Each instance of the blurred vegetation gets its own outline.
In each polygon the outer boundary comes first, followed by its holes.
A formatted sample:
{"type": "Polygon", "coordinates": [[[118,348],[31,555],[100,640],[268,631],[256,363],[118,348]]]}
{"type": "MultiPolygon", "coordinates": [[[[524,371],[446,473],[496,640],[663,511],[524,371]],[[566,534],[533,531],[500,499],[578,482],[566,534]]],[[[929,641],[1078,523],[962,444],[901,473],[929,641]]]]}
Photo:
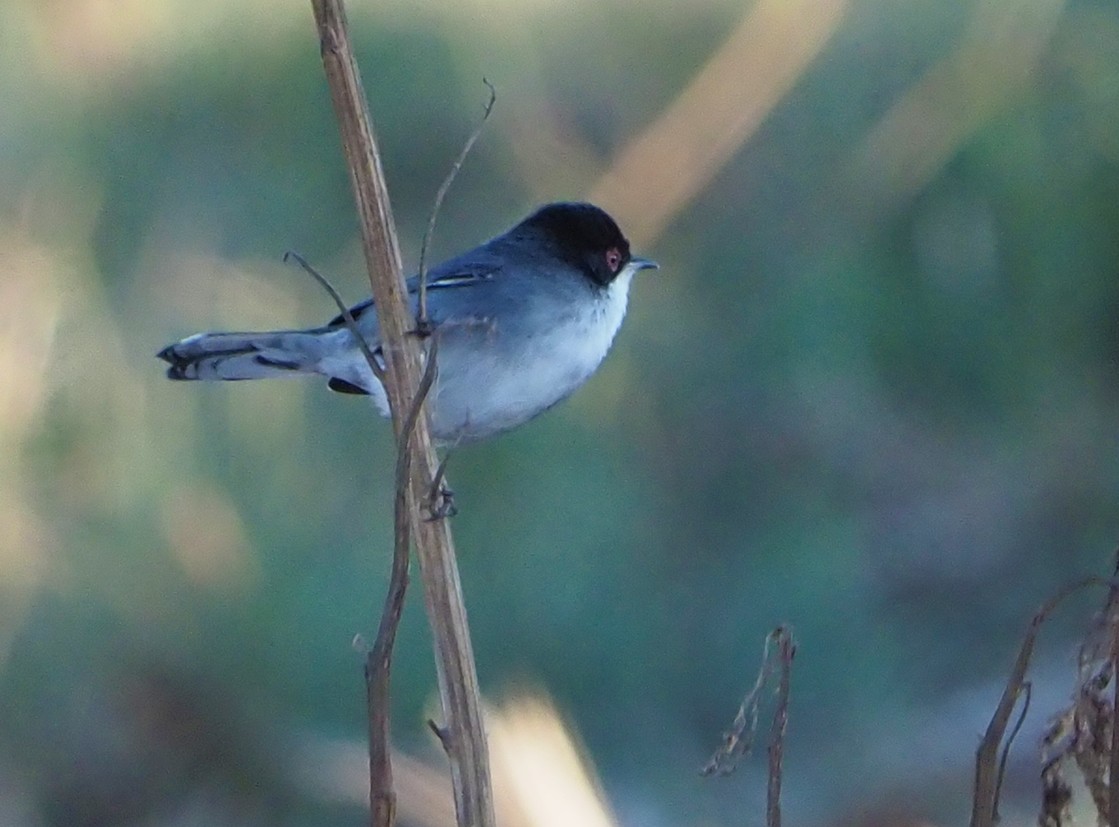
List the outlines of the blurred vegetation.
{"type": "MultiPolygon", "coordinates": [[[[635,285],[629,318],[601,372],[567,404],[503,439],[462,450],[452,461],[461,563],[483,688],[495,700],[530,689],[551,695],[595,764],[621,824],[762,823],[764,761],[721,783],[696,776],[751,678],[762,637],[778,622],[792,623],[799,642],[787,752],[786,813],[795,824],[961,822],[968,811],[972,754],[1030,613],[1061,582],[1107,570],[1119,533],[1119,8],[1110,0],[1022,0],[643,3],[352,3],[350,14],[408,261],[414,265],[434,192],[485,103],[484,75],[498,87],[498,107],[442,210],[433,255],[441,258],[499,232],[541,201],[596,196],[662,269],[635,285]],[[761,106],[753,122],[723,110],[740,83],[761,106]]],[[[313,742],[361,743],[364,699],[354,633],[372,634],[391,557],[391,433],[364,404],[309,381],[186,387],[165,382],[153,354],[163,343],[198,330],[312,325],[335,314],[327,298],[280,254],[298,249],[356,302],[367,290],[349,191],[307,3],[162,0],[9,0],[0,6],[0,726],[0,824],[361,824],[360,749],[353,795],[295,780],[313,742]]],[[[1036,806],[1034,738],[1072,686],[1074,637],[1089,609],[1087,599],[1058,617],[1039,650],[1032,719],[1016,750],[1004,818],[1026,824],[1036,806]]],[[[410,597],[395,661],[395,724],[402,749],[440,764],[424,722],[432,713],[433,665],[418,589],[410,597]]]]}

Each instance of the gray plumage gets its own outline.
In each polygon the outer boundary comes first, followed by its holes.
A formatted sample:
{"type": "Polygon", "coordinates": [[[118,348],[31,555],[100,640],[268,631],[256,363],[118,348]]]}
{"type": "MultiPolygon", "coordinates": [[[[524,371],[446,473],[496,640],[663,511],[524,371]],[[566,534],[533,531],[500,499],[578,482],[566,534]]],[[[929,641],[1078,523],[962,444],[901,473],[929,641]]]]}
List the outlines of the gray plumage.
{"type": "MultiPolygon", "coordinates": [[[[565,398],[591,376],[605,356],[624,317],[631,279],[638,270],[657,265],[630,255],[628,243],[608,214],[588,204],[554,204],[545,206],[506,233],[431,269],[428,275],[428,315],[438,337],[439,373],[429,398],[433,433],[444,444],[478,440],[519,425],[565,398]]],[[[332,390],[368,394],[383,415],[389,415],[386,395],[340,315],[322,327],[306,330],[196,334],[171,345],[157,355],[169,363],[167,377],[178,380],[244,380],[317,374],[327,377],[332,390]]],[[[351,308],[362,336],[379,358],[380,330],[370,299],[351,308]]],[[[418,283],[414,277],[408,283],[415,313],[418,283]]]]}

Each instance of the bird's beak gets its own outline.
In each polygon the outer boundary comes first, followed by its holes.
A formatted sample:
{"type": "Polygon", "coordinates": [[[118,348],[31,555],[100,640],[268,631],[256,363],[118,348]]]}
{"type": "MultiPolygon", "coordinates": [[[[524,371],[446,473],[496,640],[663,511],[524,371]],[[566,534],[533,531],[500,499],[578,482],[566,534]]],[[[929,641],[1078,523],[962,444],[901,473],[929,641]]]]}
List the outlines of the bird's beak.
{"type": "Polygon", "coordinates": [[[635,272],[645,269],[659,269],[659,264],[656,262],[648,259],[637,257],[631,257],[629,263],[629,267],[635,272]]]}

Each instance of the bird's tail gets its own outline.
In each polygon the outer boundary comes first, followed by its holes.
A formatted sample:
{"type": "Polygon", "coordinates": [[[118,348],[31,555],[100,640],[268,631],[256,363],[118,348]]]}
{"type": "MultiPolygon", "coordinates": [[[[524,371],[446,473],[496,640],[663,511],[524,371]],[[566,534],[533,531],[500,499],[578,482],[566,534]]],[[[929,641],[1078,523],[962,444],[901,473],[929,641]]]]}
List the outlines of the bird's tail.
{"type": "Polygon", "coordinates": [[[336,346],[333,331],[310,330],[298,331],[199,333],[167,346],[157,356],[170,364],[166,376],[176,380],[243,380],[269,378],[311,373],[322,373],[321,363],[336,346]]]}

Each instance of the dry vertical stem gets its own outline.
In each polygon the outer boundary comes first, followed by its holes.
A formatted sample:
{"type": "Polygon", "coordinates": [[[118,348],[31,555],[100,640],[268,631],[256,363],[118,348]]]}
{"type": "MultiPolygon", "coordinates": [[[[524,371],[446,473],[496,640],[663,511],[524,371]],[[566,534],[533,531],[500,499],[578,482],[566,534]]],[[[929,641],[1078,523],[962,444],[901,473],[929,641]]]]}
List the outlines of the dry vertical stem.
{"type": "Polygon", "coordinates": [[[408,480],[411,470],[410,439],[436,375],[438,339],[433,339],[428,361],[418,389],[404,423],[396,467],[394,506],[394,550],[389,585],[374,645],[366,655],[365,668],[369,749],[371,822],[374,827],[391,827],[395,823],[396,799],[392,773],[391,754],[390,685],[392,656],[409,578],[410,531],[408,521],[408,480]]]}
{"type": "Polygon", "coordinates": [[[771,648],[776,643],[780,646],[785,639],[791,641],[791,635],[787,627],[782,625],[770,632],[766,637],[759,669],[754,683],[742,701],[729,731],[724,734],[723,742],[700,772],[704,776],[715,774],[726,775],[734,771],[740,758],[749,754],[756,735],[762,692],[769,682],[774,669],[774,662],[771,656],[771,648]]]}
{"type": "Polygon", "coordinates": [[[1071,822],[1072,788],[1061,772],[1061,758],[1055,758],[1044,765],[1041,776],[1042,784],[1042,806],[1038,821],[1040,827],[1060,827],[1071,822]]]}
{"type": "MultiPolygon", "coordinates": [[[[1066,713],[1072,718],[1069,733],[1057,755],[1064,760],[1072,759],[1091,797],[1100,824],[1114,825],[1119,817],[1119,809],[1116,805],[1117,790],[1111,779],[1116,779],[1119,760],[1116,728],[1116,654],[1119,647],[1119,580],[1112,578],[1104,608],[1095,616],[1093,625],[1081,646],[1079,654],[1079,678],[1072,705],[1066,713]]],[[[1119,574],[1119,562],[1115,573],[1119,574]]]]}
{"type": "Polygon", "coordinates": [[[780,801],[783,773],[783,758],[784,742],[787,725],[792,661],[795,655],[796,647],[788,628],[783,626],[776,629],[780,675],[777,693],[777,705],[772,723],[768,753],[769,762],[767,792],[767,827],[781,827],[781,805],[780,801]]]}
{"type": "Polygon", "coordinates": [[[1116,566],[1109,591],[1108,602],[1102,621],[1106,628],[1110,639],[1109,654],[1111,669],[1112,691],[1110,747],[1108,782],[1108,824],[1112,827],[1119,827],[1119,628],[1119,587],[1116,580],[1119,576],[1119,553],[1117,553],[1116,566]]]}
{"type": "MultiPolygon", "coordinates": [[[[410,537],[407,518],[407,485],[411,456],[408,440],[434,377],[435,360],[429,362],[404,427],[403,450],[398,451],[395,481],[394,512],[394,551],[389,585],[374,646],[365,652],[364,670],[366,687],[369,753],[369,795],[372,827],[390,827],[395,823],[396,803],[391,760],[390,683],[392,653],[408,584],[410,537]]],[[[384,381],[384,372],[362,336],[351,311],[331,283],[297,253],[289,250],[283,260],[293,259],[327,291],[339,308],[346,326],[360,346],[370,369],[379,380],[384,381]]]]}
{"type": "Polygon", "coordinates": [[[976,753],[976,767],[973,791],[973,808],[970,827],[993,827],[998,821],[998,803],[1000,768],[1000,750],[1015,707],[1024,690],[1026,675],[1040,628],[1056,608],[1070,595],[1090,585],[1099,584],[1101,579],[1092,577],[1070,584],[1041,606],[1032,619],[1003,693],[976,753]]]}
{"type": "Polygon", "coordinates": [[[740,759],[749,753],[756,735],[762,692],[769,684],[775,668],[779,668],[780,674],[776,691],[777,703],[771,726],[768,750],[767,813],[767,827],[781,827],[780,797],[782,784],[784,741],[788,720],[791,668],[796,649],[790,628],[782,624],[766,636],[760,667],[755,682],[740,705],[731,728],[724,736],[723,742],[700,772],[705,776],[715,774],[726,775],[734,771],[740,759]],[[770,653],[775,645],[777,653],[775,658],[770,653]]]}
{"type": "MultiPolygon", "coordinates": [[[[407,514],[406,525],[397,524],[397,545],[410,533],[420,561],[426,609],[432,627],[449,762],[459,825],[494,825],[493,802],[480,697],[451,534],[447,520],[425,521],[425,504],[438,464],[426,416],[417,416],[409,439],[404,423],[420,388],[422,371],[421,342],[410,334],[413,328],[388,196],[358,71],[349,41],[341,0],[312,0],[324,67],[331,92],[359,214],[363,244],[386,360],[386,385],[399,451],[414,450],[409,466],[407,491],[397,515],[407,514]]],[[[376,808],[385,802],[371,801],[376,808]]]]}
{"type": "Polygon", "coordinates": [[[439,211],[450,186],[456,177],[467,156],[480,136],[496,102],[496,89],[488,80],[482,78],[490,93],[481,121],[468,138],[451,168],[438,189],[435,196],[427,227],[422,241],[418,274],[419,283],[417,323],[422,329],[429,325],[427,309],[427,255],[434,232],[439,211]]]}
{"type": "Polygon", "coordinates": [[[1110,827],[1119,827],[1119,778],[1119,726],[1116,721],[1119,716],[1119,649],[1113,651],[1112,664],[1113,701],[1112,706],[1110,756],[1108,782],[1109,795],[1108,820],[1110,827]]]}
{"type": "Polygon", "coordinates": [[[999,760],[996,782],[995,793],[996,810],[995,815],[998,821],[997,805],[1001,797],[1001,792],[1006,773],[1006,769],[1013,743],[1021,729],[1028,713],[1032,697],[1032,683],[1024,680],[1020,693],[1023,700],[1017,720],[1004,742],[999,760]]]}
{"type": "Polygon", "coordinates": [[[1105,605],[1095,618],[1079,649],[1077,682],[1071,703],[1052,718],[1042,738],[1042,804],[1039,821],[1042,827],[1060,827],[1070,823],[1074,787],[1070,779],[1073,770],[1080,775],[1077,787],[1088,792],[1097,815],[1097,824],[1115,825],[1119,818],[1118,791],[1112,779],[1119,778],[1119,735],[1116,724],[1116,709],[1119,704],[1116,669],[1119,649],[1119,550],[1117,553],[1115,574],[1110,582],[1096,581],[1109,587],[1105,605]]]}

